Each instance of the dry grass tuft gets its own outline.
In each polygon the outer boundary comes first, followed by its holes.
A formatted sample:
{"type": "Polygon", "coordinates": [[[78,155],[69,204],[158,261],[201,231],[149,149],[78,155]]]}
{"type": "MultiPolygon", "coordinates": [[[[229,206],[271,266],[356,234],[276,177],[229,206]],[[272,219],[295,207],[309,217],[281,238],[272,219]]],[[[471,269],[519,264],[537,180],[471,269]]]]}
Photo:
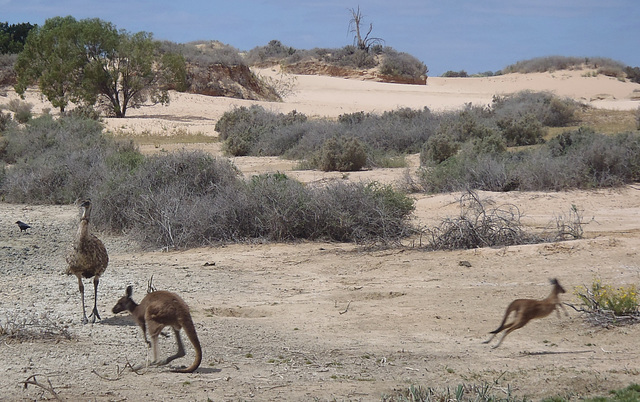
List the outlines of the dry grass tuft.
{"type": "Polygon", "coordinates": [[[5,341],[26,342],[38,340],[49,341],[71,340],[72,336],[68,329],[49,315],[46,311],[37,314],[15,311],[6,314],[4,321],[0,321],[0,340],[5,341]]]}

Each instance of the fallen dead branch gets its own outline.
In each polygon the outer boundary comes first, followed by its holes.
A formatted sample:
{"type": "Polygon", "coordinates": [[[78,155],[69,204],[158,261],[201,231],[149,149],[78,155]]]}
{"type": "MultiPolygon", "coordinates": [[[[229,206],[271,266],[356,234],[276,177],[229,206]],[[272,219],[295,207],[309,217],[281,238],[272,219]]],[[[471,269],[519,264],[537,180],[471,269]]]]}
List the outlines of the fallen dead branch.
{"type": "Polygon", "coordinates": [[[351,302],[352,301],[349,301],[344,311],[340,311],[339,314],[341,314],[341,315],[346,313],[348,310],[350,306],[351,302]]]}
{"type": "Polygon", "coordinates": [[[55,390],[49,378],[47,378],[48,385],[43,384],[38,381],[36,377],[41,374],[34,374],[29,376],[26,380],[22,382],[24,389],[27,389],[28,385],[33,385],[42,389],[50,393],[56,400],[61,401],[65,401],[55,390]]]}
{"type": "MultiPolygon", "coordinates": [[[[591,325],[607,328],[624,325],[631,325],[640,322],[640,312],[636,312],[635,314],[617,315],[611,310],[604,309],[598,305],[594,298],[592,306],[593,305],[598,307],[592,308],[579,308],[569,303],[563,303],[566,305],[583,314],[584,320],[591,325]]],[[[588,294],[581,294],[582,297],[591,298],[593,297],[587,293],[588,294]]]]}
{"type": "Polygon", "coordinates": [[[105,376],[99,373],[94,369],[91,370],[92,373],[96,375],[100,378],[107,381],[117,381],[121,379],[123,374],[128,367],[132,372],[133,372],[138,375],[142,375],[145,373],[141,373],[140,374],[139,369],[134,368],[128,360],[126,364],[121,370],[119,366],[116,366],[116,377],[113,377],[115,378],[105,376]]]}

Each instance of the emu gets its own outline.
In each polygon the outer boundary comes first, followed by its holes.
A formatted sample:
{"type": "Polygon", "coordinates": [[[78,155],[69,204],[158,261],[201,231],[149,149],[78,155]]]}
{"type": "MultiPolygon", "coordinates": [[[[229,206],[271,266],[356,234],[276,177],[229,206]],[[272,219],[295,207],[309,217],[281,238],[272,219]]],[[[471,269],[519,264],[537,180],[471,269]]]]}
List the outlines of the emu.
{"type": "Polygon", "coordinates": [[[90,199],[84,200],[77,200],[76,204],[82,211],[82,213],[77,232],[71,250],[66,259],[68,266],[65,274],[72,275],[76,275],[81,296],[83,314],[82,323],[86,324],[88,321],[85,310],[84,290],[83,279],[93,278],[94,292],[94,307],[90,315],[92,323],[95,323],[96,319],[101,319],[97,307],[97,299],[99,279],[106,269],[109,261],[107,251],[103,243],[94,235],[89,232],[89,225],[92,206],[90,199]]]}

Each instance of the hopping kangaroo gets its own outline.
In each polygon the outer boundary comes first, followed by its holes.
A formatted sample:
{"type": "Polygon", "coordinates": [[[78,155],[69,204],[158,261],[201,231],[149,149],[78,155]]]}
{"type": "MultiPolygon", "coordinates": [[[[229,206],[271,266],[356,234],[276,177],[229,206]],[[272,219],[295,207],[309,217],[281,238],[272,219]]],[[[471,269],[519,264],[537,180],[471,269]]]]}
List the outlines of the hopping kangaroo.
{"type": "Polygon", "coordinates": [[[554,278],[550,281],[553,286],[551,293],[547,298],[541,300],[527,299],[517,299],[510,303],[506,310],[504,317],[499,327],[495,330],[489,333],[493,334],[485,343],[489,343],[497,334],[506,329],[507,330],[497,344],[492,348],[497,348],[508,334],[524,326],[532,319],[541,318],[548,316],[555,310],[560,318],[560,313],[556,306],[560,306],[564,311],[567,316],[568,314],[564,306],[560,303],[559,296],[560,293],[565,293],[565,289],[559,284],[558,280],[554,278]],[[505,324],[511,312],[515,312],[515,316],[512,322],[505,324]]]}
{"type": "Polygon", "coordinates": [[[177,294],[166,291],[155,291],[147,294],[138,305],[132,300],[132,286],[127,286],[125,295],[117,302],[112,311],[116,314],[126,310],[130,312],[141,329],[146,343],[153,348],[153,364],[160,365],[167,364],[177,358],[185,356],[185,352],[179,331],[183,328],[194,347],[196,354],[195,360],[191,366],[185,369],[177,369],[173,372],[188,373],[195,371],[200,365],[202,358],[202,350],[188,306],[177,294]],[[159,361],[157,347],[158,337],[165,325],[173,327],[178,349],[176,354],[159,361]],[[151,343],[147,340],[146,332],[147,328],[151,337],[151,343]]]}

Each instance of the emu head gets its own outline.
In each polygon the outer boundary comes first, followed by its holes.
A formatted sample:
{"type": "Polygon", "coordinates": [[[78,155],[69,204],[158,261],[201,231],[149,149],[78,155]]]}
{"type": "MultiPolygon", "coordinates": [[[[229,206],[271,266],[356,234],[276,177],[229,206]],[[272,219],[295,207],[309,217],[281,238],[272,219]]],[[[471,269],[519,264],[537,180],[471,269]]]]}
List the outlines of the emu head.
{"type": "Polygon", "coordinates": [[[89,221],[91,212],[92,204],[90,199],[79,199],[75,201],[77,206],[82,209],[82,215],[81,220],[85,220],[89,221]]]}

